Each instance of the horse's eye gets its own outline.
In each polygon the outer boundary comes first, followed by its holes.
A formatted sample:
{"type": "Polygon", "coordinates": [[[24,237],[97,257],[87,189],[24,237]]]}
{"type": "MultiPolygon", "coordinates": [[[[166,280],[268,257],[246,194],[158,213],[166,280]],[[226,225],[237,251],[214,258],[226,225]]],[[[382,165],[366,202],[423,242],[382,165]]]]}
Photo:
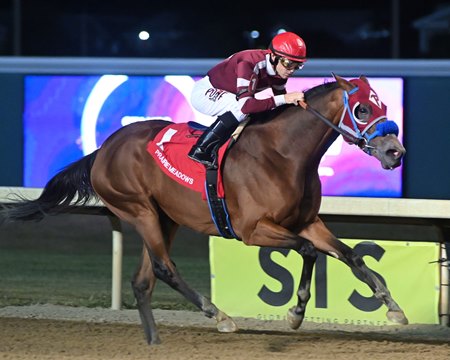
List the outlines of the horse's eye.
{"type": "Polygon", "coordinates": [[[354,114],[355,118],[361,122],[367,122],[370,116],[371,112],[369,107],[365,105],[361,104],[358,104],[354,109],[354,114]]]}
{"type": "Polygon", "coordinates": [[[360,107],[358,110],[359,113],[363,115],[368,113],[368,110],[366,108],[360,107]]]}

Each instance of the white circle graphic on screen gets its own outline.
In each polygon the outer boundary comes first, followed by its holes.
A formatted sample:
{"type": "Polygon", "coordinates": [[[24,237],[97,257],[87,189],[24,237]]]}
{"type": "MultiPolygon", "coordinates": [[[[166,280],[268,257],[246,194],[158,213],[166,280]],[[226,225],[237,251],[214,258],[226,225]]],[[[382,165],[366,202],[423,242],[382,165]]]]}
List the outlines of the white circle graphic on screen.
{"type": "MultiPolygon", "coordinates": [[[[98,148],[96,137],[96,129],[98,118],[104,104],[110,95],[121,85],[129,79],[127,75],[103,75],[94,86],[86,101],[82,114],[81,123],[81,130],[82,150],[84,155],[90,154],[98,148]]],[[[191,76],[165,76],[164,80],[178,90],[183,96],[195,115],[195,121],[207,126],[209,126],[215,118],[200,113],[193,108],[189,100],[192,89],[194,85],[195,81],[191,76]]],[[[171,121],[170,117],[162,115],[156,116],[123,116],[121,123],[124,126],[134,122],[152,119],[156,118],[171,121]]]]}
{"type": "Polygon", "coordinates": [[[114,90],[126,81],[128,80],[128,76],[122,75],[103,75],[98,81],[93,88],[86,101],[85,107],[84,107],[81,120],[81,129],[82,149],[84,155],[90,154],[98,148],[96,138],[96,130],[97,120],[104,103],[114,90]]]}

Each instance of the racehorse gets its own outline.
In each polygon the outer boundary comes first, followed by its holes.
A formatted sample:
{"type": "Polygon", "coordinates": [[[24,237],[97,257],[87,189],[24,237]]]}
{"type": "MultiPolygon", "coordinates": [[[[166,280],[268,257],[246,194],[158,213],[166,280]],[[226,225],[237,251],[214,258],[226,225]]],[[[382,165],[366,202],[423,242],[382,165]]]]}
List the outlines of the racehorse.
{"type": "MultiPolygon", "coordinates": [[[[407,318],[386,287],[353,250],[335,237],[318,216],[321,200],[321,184],[318,172],[319,163],[328,148],[339,135],[379,161],[384,169],[393,169],[399,166],[406,151],[398,139],[398,128],[393,121],[387,119],[385,106],[364,76],[349,80],[333,74],[335,79],[305,91],[305,104],[284,106],[271,111],[253,115],[236,142],[228,151],[222,167],[224,192],[230,221],[237,238],[247,245],[291,249],[299,252],[304,261],[297,293],[298,301],[288,312],[287,320],[291,328],[296,329],[301,325],[309,298],[312,272],[319,251],[343,261],[373,292],[376,298],[386,305],[388,320],[406,325],[407,318]]],[[[157,279],[162,280],[193,303],[208,317],[216,319],[219,332],[233,332],[238,330],[234,320],[215,306],[209,299],[190,287],[181,277],[169,254],[176,230],[181,225],[209,235],[219,235],[207,203],[200,193],[187,188],[166,175],[146,149],[147,143],[171,123],[163,120],[150,120],[127,125],[114,133],[94,152],[71,164],[49,180],[39,198],[34,200],[21,199],[12,207],[3,208],[0,215],[4,221],[39,220],[48,215],[59,213],[97,197],[120,219],[133,225],[144,241],[140,265],[132,280],[132,286],[148,344],[161,343],[151,308],[151,296],[157,279]]]]}

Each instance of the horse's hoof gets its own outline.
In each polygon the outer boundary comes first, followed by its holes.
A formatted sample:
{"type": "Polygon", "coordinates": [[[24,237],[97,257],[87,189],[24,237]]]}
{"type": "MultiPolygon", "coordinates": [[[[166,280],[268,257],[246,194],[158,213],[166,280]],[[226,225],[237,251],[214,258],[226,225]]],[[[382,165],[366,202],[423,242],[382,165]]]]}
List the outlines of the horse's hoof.
{"type": "Polygon", "coordinates": [[[395,323],[403,325],[407,325],[408,324],[408,320],[405,315],[403,311],[399,310],[400,311],[388,311],[386,315],[387,315],[388,320],[389,320],[395,323]]]}
{"type": "Polygon", "coordinates": [[[230,317],[225,313],[219,310],[215,318],[217,322],[217,328],[219,332],[228,333],[230,333],[238,331],[238,327],[237,326],[234,322],[231,317],[230,317]]]}
{"type": "Polygon", "coordinates": [[[161,344],[161,341],[158,335],[157,337],[156,337],[153,339],[152,339],[149,341],[148,342],[149,345],[157,345],[161,344]]]}
{"type": "Polygon", "coordinates": [[[217,322],[217,328],[219,332],[226,333],[231,333],[239,331],[237,326],[232,319],[228,317],[228,318],[222,320],[217,322]]]}
{"type": "Polygon", "coordinates": [[[299,328],[303,322],[304,316],[303,314],[297,314],[295,311],[295,307],[294,307],[290,309],[289,308],[287,315],[287,320],[290,327],[295,330],[299,328]]]}

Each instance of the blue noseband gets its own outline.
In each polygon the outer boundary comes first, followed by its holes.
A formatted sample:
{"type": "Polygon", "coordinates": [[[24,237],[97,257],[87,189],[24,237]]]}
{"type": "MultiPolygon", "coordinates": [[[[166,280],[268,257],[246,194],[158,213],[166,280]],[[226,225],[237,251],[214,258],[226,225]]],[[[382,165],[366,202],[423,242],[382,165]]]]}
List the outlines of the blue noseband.
{"type": "Polygon", "coordinates": [[[395,122],[391,120],[387,120],[387,121],[380,123],[376,124],[376,126],[375,131],[371,134],[365,134],[365,138],[369,141],[378,136],[385,136],[389,134],[395,134],[397,137],[399,133],[399,128],[395,122]]]}

